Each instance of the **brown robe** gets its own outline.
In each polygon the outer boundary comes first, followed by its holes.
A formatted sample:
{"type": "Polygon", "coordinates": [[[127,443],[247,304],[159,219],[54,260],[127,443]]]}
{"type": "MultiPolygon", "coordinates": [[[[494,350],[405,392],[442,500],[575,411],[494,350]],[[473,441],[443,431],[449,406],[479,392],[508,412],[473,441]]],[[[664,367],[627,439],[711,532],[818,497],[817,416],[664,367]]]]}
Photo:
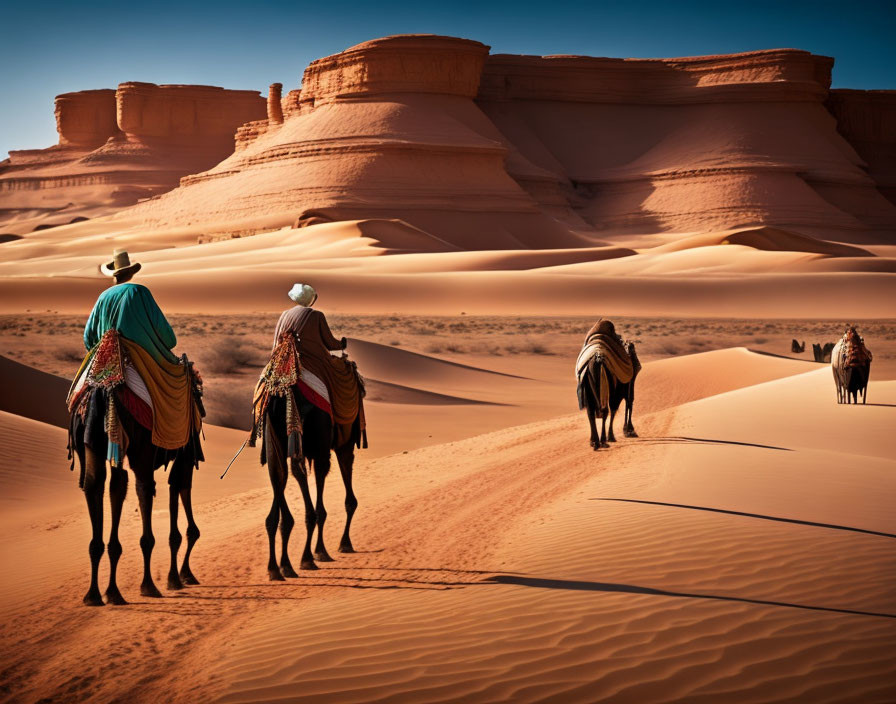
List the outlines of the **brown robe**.
{"type": "Polygon", "coordinates": [[[353,366],[345,359],[332,356],[329,352],[343,349],[342,341],[334,337],[322,312],[306,307],[296,306],[282,313],[276,328],[274,338],[274,348],[283,332],[292,332],[296,334],[300,365],[323,380],[328,389],[334,422],[339,425],[352,424],[361,410],[359,387],[353,366]]]}

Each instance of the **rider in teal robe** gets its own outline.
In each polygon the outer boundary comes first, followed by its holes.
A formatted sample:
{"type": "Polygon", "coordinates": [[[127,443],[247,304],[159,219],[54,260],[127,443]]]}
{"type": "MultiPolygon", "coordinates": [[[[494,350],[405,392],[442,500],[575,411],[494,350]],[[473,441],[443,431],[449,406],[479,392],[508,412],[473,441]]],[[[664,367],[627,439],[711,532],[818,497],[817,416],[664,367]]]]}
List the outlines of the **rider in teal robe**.
{"type": "Polygon", "coordinates": [[[148,289],[140,284],[122,283],[110,287],[100,295],[86,323],[84,334],[85,347],[90,350],[99,342],[105,332],[110,329],[116,329],[120,334],[144,348],[158,362],[165,361],[176,364],[180,361],[171,351],[176,345],[176,336],[167,320],[148,289]]]}

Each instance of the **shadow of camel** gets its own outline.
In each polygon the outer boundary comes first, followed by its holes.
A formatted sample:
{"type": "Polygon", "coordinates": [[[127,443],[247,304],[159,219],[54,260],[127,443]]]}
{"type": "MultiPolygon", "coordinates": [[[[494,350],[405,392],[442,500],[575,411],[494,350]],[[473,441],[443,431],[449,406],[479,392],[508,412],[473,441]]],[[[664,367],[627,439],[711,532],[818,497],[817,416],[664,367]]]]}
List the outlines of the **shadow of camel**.
{"type": "Polygon", "coordinates": [[[890,538],[896,538],[895,534],[848,526],[781,517],[708,507],[635,499],[598,497],[590,499],[597,501],[610,501],[679,508],[704,511],[787,523],[860,533],[890,538]]]}
{"type": "Polygon", "coordinates": [[[705,444],[718,444],[740,446],[781,451],[793,451],[792,449],[783,447],[738,441],[701,438],[697,438],[684,436],[659,436],[657,437],[641,437],[638,441],[639,444],[647,443],[658,444],[677,444],[682,443],[705,444]]]}
{"type": "Polygon", "coordinates": [[[677,592],[633,585],[584,581],[550,579],[498,574],[492,576],[487,582],[493,584],[505,584],[550,589],[614,593],[624,593],[682,598],[715,600],[766,606],[775,606],[833,613],[896,619],[896,614],[873,612],[802,604],[722,595],[677,592]]]}

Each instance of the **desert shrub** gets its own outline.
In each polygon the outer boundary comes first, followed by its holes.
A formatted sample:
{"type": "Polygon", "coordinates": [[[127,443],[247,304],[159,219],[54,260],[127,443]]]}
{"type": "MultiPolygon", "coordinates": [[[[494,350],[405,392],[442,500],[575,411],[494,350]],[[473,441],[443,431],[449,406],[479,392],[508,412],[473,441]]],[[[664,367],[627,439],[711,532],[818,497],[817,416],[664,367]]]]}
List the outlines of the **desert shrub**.
{"type": "Polygon", "coordinates": [[[230,337],[222,339],[213,347],[203,354],[198,363],[201,372],[203,371],[214,374],[231,374],[252,368],[258,370],[264,365],[265,361],[264,357],[244,341],[230,337]]]}
{"type": "Polygon", "coordinates": [[[55,350],[53,354],[54,358],[61,362],[81,364],[87,352],[83,348],[77,347],[60,347],[55,350]]]}

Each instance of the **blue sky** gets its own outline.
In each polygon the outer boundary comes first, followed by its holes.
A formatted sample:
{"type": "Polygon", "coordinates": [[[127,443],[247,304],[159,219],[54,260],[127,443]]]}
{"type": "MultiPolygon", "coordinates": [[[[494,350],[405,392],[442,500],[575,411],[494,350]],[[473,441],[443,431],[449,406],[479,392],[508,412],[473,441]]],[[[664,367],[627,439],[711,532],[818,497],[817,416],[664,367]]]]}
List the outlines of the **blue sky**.
{"type": "Polygon", "coordinates": [[[96,88],[112,88],[124,81],[207,84],[264,91],[271,82],[282,82],[286,90],[299,86],[304,68],[312,60],[372,38],[401,33],[437,33],[476,39],[491,46],[494,53],[563,54],[621,57],[671,57],[790,47],[835,57],[834,87],[896,89],[896,2],[848,2],[768,0],[699,2],[684,1],[570,2],[559,0],[504,2],[364,2],[319,0],[315,3],[262,0],[184,2],[54,2],[5,0],[0,9],[0,96],[0,159],[11,149],[48,147],[56,141],[52,99],[59,93],[96,88]]]}

